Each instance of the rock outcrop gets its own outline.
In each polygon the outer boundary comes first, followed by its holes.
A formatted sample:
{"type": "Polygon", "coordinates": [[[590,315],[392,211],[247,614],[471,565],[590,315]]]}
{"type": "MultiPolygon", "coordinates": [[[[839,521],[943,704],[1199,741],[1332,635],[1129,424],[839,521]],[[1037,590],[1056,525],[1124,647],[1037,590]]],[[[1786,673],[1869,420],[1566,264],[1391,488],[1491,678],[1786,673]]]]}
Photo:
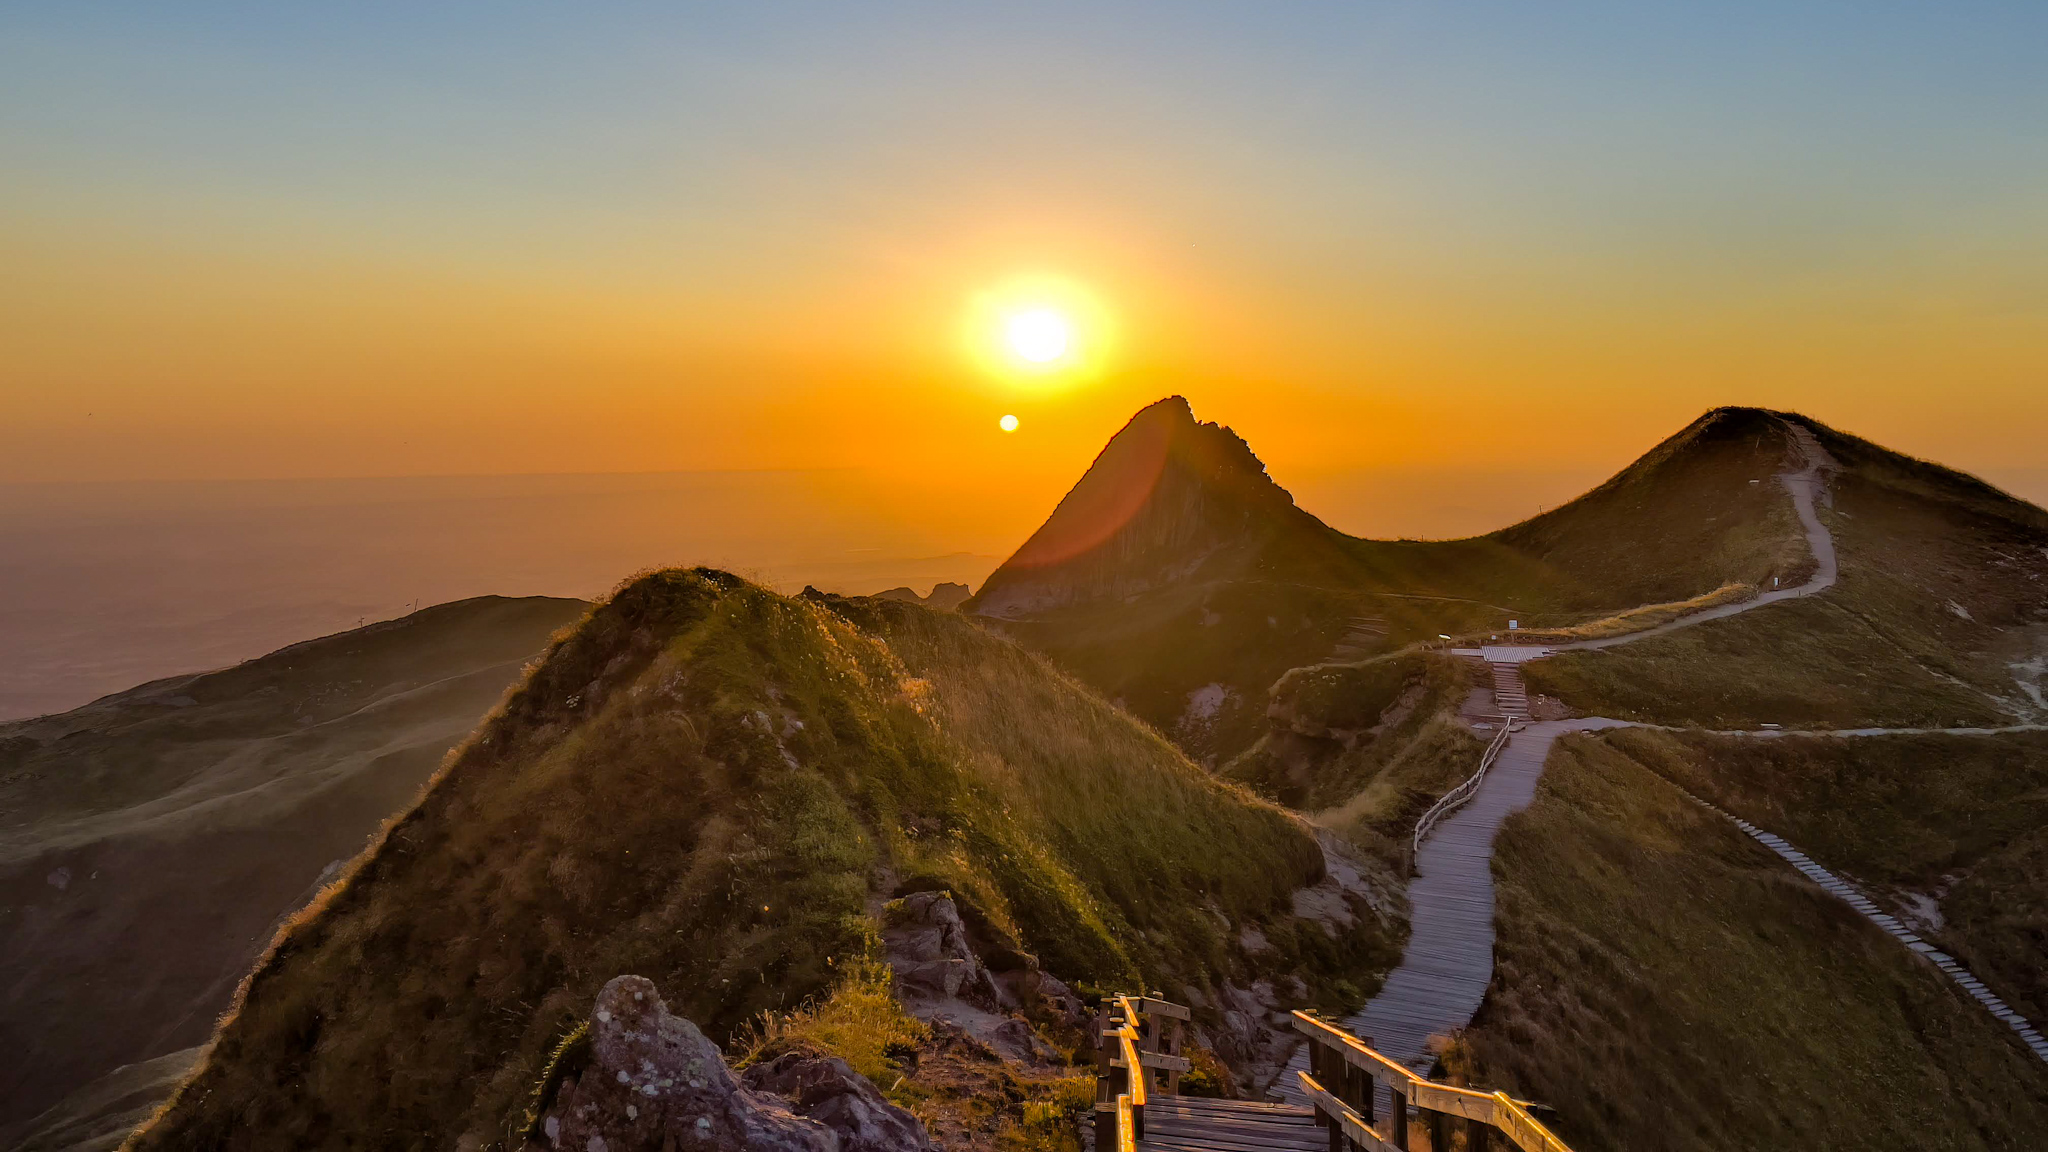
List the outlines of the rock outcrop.
{"type": "Polygon", "coordinates": [[[873,1152],[929,1149],[929,1139],[914,1116],[888,1103],[873,1086],[839,1059],[797,1052],[751,1070],[744,1084],[727,1066],[719,1049],[690,1021],[671,1014],[648,979],[627,975],[614,978],[600,991],[590,1023],[587,1063],[560,1085],[539,1124],[540,1148],[589,1152],[671,1152],[676,1149],[733,1152],[873,1152]]]}
{"type": "Polygon", "coordinates": [[[902,996],[914,1006],[920,1001],[961,1000],[986,1009],[1009,1008],[1011,997],[999,987],[974,951],[965,925],[950,894],[935,891],[909,894],[887,905],[884,944],[902,996]]]}
{"type": "Polygon", "coordinates": [[[969,605],[979,615],[1013,619],[1075,603],[1125,597],[1186,579],[1216,564],[1218,577],[1250,561],[1269,537],[1288,533],[1327,544],[1332,531],[1295,506],[1291,496],[1271,480],[1246,443],[1227,427],[1196,422],[1185,398],[1173,396],[1142,409],[1111,441],[1047,520],[989,579],[969,605]]]}
{"type": "Polygon", "coordinates": [[[914,1116],[884,1099],[874,1085],[839,1058],[803,1051],[793,1051],[747,1068],[741,1078],[746,1087],[759,1092],[773,1092],[791,1100],[801,1115],[826,1126],[837,1135],[841,1152],[923,1152],[933,1147],[924,1128],[914,1116]]]}

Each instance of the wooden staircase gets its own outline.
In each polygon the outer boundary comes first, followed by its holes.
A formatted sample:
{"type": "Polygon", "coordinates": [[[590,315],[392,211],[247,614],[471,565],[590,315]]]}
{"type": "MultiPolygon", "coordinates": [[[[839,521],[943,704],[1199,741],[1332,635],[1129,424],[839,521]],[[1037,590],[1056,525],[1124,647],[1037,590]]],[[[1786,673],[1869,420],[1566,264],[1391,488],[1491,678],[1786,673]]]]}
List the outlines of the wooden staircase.
{"type": "Polygon", "coordinates": [[[1487,1093],[1430,1082],[1373,1050],[1369,1044],[1309,1013],[1294,1012],[1295,1026],[1308,1040],[1309,1070],[1293,1073],[1305,1105],[1179,1096],[1179,1077],[1190,1065],[1180,1054],[1189,1009],[1152,996],[1118,996],[1105,1000],[1095,1028],[1098,1081],[1093,1128],[1094,1152],[1410,1152],[1418,1141],[1431,1152],[1453,1152],[1452,1121],[1462,1121],[1462,1152],[1485,1152],[1489,1135],[1497,1132],[1521,1152],[1571,1152],[1528,1113],[1530,1106],[1501,1093],[1487,1093]],[[1384,1120],[1376,1120],[1382,1095],[1389,1101],[1384,1120]]]}
{"type": "Polygon", "coordinates": [[[1505,717],[1526,719],[1530,717],[1527,690],[1519,671],[1519,663],[1498,662],[1489,664],[1493,685],[1493,692],[1497,708],[1505,717]]]}

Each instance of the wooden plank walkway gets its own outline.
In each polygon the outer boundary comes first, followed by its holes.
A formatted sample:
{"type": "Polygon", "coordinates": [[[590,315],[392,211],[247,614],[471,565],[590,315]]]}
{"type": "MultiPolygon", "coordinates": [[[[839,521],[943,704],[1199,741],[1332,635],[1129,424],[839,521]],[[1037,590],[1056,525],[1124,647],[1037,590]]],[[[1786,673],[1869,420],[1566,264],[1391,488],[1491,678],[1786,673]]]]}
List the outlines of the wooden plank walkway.
{"type": "MultiPolygon", "coordinates": [[[[1428,1038],[1468,1025],[1483,999],[1493,971],[1494,899],[1491,857],[1493,839],[1507,817],[1531,804],[1551,745],[1561,733],[1617,726],[1614,720],[1534,721],[1512,733],[1474,798],[1439,824],[1416,854],[1416,875],[1410,882],[1411,933],[1401,963],[1389,975],[1377,996],[1343,1025],[1390,1059],[1422,1072],[1432,1060],[1428,1038]]],[[[1306,1049],[1297,1052],[1273,1091],[1289,1104],[1306,1104],[1295,1073],[1308,1070],[1306,1049]]],[[[1495,673],[1521,688],[1518,663],[1494,664],[1495,673]]]]}
{"type": "Polygon", "coordinates": [[[1329,1144],[1325,1130],[1316,1124],[1312,1107],[1178,1096],[1153,1096],[1144,1109],[1144,1136],[1136,1142],[1140,1152],[1149,1149],[1197,1152],[1325,1152],[1329,1144]]]}

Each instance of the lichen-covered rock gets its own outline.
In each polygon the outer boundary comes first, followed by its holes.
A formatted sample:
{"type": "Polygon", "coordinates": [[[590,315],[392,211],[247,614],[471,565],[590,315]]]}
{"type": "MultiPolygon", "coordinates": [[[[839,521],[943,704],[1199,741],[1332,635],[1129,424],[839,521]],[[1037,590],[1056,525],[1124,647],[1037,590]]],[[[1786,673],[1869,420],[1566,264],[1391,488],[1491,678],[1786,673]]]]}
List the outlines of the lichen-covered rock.
{"type": "Polygon", "coordinates": [[[576,1077],[563,1083],[541,1120],[540,1131],[545,1148],[582,1152],[842,1152],[838,1135],[823,1123],[793,1113],[783,1098],[746,1089],[726,1066],[720,1051],[692,1022],[670,1014],[650,980],[629,975],[612,978],[599,993],[590,1024],[590,1060],[576,1077]]]}
{"type": "Polygon", "coordinates": [[[840,1059],[797,1050],[747,1068],[741,1078],[747,1088],[789,1097],[801,1115],[825,1125],[838,1135],[841,1152],[925,1152],[933,1147],[922,1124],[908,1112],[888,1102],[873,1084],[840,1059]]]}

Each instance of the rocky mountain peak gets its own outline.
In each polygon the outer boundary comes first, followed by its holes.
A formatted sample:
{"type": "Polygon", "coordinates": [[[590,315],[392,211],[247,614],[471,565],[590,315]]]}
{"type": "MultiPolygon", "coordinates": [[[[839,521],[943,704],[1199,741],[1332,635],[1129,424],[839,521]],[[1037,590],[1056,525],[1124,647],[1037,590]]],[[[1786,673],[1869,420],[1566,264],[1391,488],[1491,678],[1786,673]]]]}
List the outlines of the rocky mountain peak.
{"type": "Polygon", "coordinates": [[[1198,422],[1184,397],[1170,396],[1142,409],[1112,439],[1048,519],[990,579],[972,607],[983,615],[1013,616],[1081,600],[1131,594],[1193,573],[1216,555],[1290,524],[1321,526],[1294,506],[1293,498],[1273,481],[1245,441],[1224,425],[1198,422]]]}

